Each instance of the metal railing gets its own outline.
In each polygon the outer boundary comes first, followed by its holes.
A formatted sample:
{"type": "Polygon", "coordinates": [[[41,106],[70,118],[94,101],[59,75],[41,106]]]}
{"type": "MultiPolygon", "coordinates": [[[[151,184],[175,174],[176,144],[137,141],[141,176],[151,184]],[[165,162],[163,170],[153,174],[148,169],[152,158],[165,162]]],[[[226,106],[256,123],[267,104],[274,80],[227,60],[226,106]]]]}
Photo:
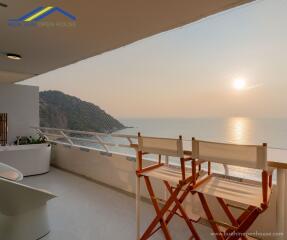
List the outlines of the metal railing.
{"type": "MultiPolygon", "coordinates": [[[[61,129],[56,128],[36,127],[32,127],[37,131],[40,136],[46,137],[47,141],[51,143],[59,144],[77,147],[81,148],[85,148],[103,151],[107,153],[114,153],[129,156],[136,157],[135,150],[132,146],[132,144],[137,144],[137,135],[117,134],[112,134],[93,132],[73,130],[61,129]],[[125,141],[123,144],[123,140],[125,141]]],[[[171,158],[167,162],[172,165],[179,166],[180,164],[179,162],[171,158]]],[[[229,175],[229,169],[227,165],[223,165],[224,169],[220,172],[224,171],[226,175],[229,175]]],[[[183,139],[184,142],[191,146],[191,139],[183,139]]],[[[145,158],[152,161],[156,160],[155,156],[150,156],[145,158]]]]}
{"type": "Polygon", "coordinates": [[[113,152],[115,148],[131,148],[131,144],[137,144],[137,135],[117,134],[110,134],[94,132],[82,131],[63,129],[52,128],[38,127],[31,127],[41,136],[46,137],[47,141],[52,143],[61,144],[80,147],[86,147],[98,150],[102,150],[108,153],[113,152]]]}
{"type": "MultiPolygon", "coordinates": [[[[119,134],[112,134],[93,132],[72,130],[52,128],[38,127],[33,127],[33,129],[37,131],[40,136],[46,137],[47,141],[51,143],[59,144],[68,146],[73,147],[77,147],[81,149],[88,149],[100,151],[110,154],[119,154],[124,155],[128,157],[135,157],[136,155],[135,149],[132,146],[132,144],[137,144],[137,135],[119,134]]],[[[245,175],[250,177],[249,173],[237,168],[232,170],[232,167],[226,165],[218,164],[213,164],[213,171],[219,173],[223,173],[227,176],[240,176],[245,175]]],[[[174,161],[173,159],[169,159],[169,164],[179,166],[178,161],[174,161]]],[[[184,139],[184,142],[191,146],[191,139],[184,139]]],[[[145,159],[153,161],[156,160],[155,156],[151,156],[145,159]]],[[[254,178],[255,180],[261,176],[258,175],[259,177],[254,178]]],[[[207,168],[203,165],[203,169],[207,168]]]]}

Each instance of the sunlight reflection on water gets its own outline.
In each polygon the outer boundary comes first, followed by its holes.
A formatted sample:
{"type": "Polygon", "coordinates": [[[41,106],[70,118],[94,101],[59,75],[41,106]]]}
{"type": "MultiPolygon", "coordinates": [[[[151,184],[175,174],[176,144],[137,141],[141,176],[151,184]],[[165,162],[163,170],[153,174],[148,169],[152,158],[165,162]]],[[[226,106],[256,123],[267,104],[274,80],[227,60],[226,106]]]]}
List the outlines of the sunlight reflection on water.
{"type": "Polygon", "coordinates": [[[228,130],[229,128],[228,135],[229,133],[228,139],[232,142],[240,144],[247,144],[251,130],[251,125],[252,125],[251,121],[247,118],[235,117],[237,118],[229,118],[228,121],[228,130]]]}

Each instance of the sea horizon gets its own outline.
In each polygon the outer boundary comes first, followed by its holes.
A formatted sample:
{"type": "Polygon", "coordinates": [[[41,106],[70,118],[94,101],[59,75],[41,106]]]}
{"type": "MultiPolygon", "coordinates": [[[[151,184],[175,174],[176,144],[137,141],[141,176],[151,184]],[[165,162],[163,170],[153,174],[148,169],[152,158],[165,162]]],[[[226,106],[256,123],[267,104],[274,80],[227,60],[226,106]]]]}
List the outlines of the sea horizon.
{"type": "Polygon", "coordinates": [[[204,118],[206,117],[177,118],[164,118],[160,117],[154,118],[146,118],[134,117],[132,118],[117,118],[128,128],[118,131],[119,133],[132,134],[136,134],[140,132],[145,135],[163,137],[177,137],[181,134],[185,140],[189,140],[193,137],[199,138],[212,141],[218,141],[241,144],[256,144],[267,143],[269,147],[276,148],[287,148],[287,118],[265,118],[235,117],[212,117],[204,118]]]}

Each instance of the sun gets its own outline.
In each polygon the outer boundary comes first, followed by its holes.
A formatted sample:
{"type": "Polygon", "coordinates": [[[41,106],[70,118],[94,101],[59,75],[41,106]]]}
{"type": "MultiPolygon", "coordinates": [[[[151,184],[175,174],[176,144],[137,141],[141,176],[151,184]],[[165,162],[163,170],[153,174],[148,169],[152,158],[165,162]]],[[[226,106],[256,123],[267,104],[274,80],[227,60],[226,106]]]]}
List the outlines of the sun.
{"type": "Polygon", "coordinates": [[[246,80],[242,78],[237,78],[239,79],[235,79],[233,82],[233,88],[236,90],[241,91],[239,90],[244,90],[246,87],[246,80]]]}

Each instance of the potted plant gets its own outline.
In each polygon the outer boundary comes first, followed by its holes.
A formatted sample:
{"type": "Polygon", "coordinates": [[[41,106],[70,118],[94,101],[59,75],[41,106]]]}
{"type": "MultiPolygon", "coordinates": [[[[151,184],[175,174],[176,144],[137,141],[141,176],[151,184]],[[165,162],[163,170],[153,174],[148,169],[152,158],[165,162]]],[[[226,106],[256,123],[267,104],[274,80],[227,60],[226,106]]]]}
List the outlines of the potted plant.
{"type": "Polygon", "coordinates": [[[17,138],[14,143],[16,145],[21,145],[36,144],[40,144],[47,143],[47,140],[45,136],[40,136],[37,138],[33,138],[32,136],[26,137],[28,136],[17,136],[17,138]]]}
{"type": "Polygon", "coordinates": [[[16,145],[8,146],[4,151],[0,152],[0,162],[7,164],[21,171],[24,176],[36,175],[46,173],[50,170],[51,150],[51,145],[44,136],[35,137],[29,136],[30,137],[24,136],[19,136],[14,143],[16,145]]]}

